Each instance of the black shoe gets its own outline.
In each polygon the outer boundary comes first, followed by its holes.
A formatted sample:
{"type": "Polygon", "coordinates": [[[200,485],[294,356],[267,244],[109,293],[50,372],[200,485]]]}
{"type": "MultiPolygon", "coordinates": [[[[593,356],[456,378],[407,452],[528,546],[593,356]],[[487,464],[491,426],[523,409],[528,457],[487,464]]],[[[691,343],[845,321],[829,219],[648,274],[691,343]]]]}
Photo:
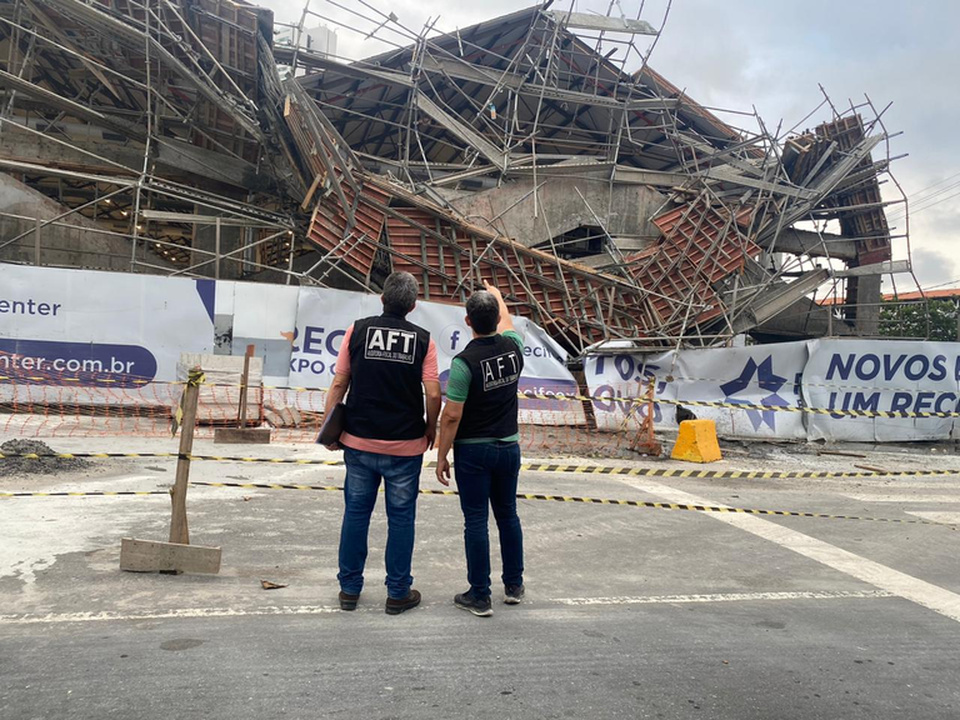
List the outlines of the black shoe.
{"type": "Polygon", "coordinates": [[[344,611],[352,611],[356,609],[359,598],[359,594],[348,594],[340,590],[339,597],[340,609],[344,611]]]}
{"type": "Polygon", "coordinates": [[[504,603],[513,605],[520,604],[525,593],[525,587],[521,584],[519,585],[509,585],[505,586],[505,592],[504,603]]]}
{"type": "Polygon", "coordinates": [[[400,599],[388,598],[386,602],[385,609],[386,614],[396,615],[413,608],[420,604],[421,600],[421,595],[419,591],[411,589],[405,597],[400,599]]]}
{"type": "Polygon", "coordinates": [[[491,601],[489,597],[482,600],[474,598],[470,593],[463,593],[455,596],[454,601],[455,606],[461,609],[466,610],[479,617],[489,617],[493,615],[491,601]]]}

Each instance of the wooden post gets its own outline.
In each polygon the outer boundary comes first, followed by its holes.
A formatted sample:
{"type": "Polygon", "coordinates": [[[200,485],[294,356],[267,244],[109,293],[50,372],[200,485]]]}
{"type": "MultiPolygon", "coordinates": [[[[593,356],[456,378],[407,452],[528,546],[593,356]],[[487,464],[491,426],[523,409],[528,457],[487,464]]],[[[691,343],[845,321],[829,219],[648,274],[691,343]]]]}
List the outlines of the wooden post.
{"type": "Polygon", "coordinates": [[[190,371],[181,402],[179,417],[181,436],[175,482],[171,489],[172,513],[169,543],[123,537],[121,544],[120,561],[121,570],[137,572],[157,572],[176,575],[185,572],[218,573],[220,568],[221,551],[219,547],[190,546],[186,512],[186,494],[189,480],[190,456],[192,448],[200,386],[205,378],[199,366],[190,371]]]}
{"type": "MultiPolygon", "coordinates": [[[[655,396],[655,389],[656,377],[650,376],[646,396],[646,415],[642,421],[638,432],[632,444],[633,449],[646,455],[657,457],[662,453],[662,447],[655,437],[654,430],[655,396]]],[[[640,401],[636,399],[637,407],[640,401]]]]}
{"type": "Polygon", "coordinates": [[[189,536],[186,509],[186,496],[189,479],[190,462],[189,457],[191,453],[195,428],[200,384],[203,377],[198,366],[190,372],[189,379],[185,387],[182,402],[182,419],[180,425],[181,437],[179,447],[179,455],[174,486],[171,490],[172,506],[172,514],[169,543],[189,544],[189,536]]]}
{"type": "MultiPolygon", "coordinates": [[[[215,444],[269,444],[272,431],[268,428],[246,428],[247,422],[249,390],[250,363],[255,351],[255,345],[250,344],[246,349],[241,380],[240,395],[236,428],[219,428],[215,430],[214,440],[215,444]]],[[[262,422],[262,394],[259,413],[256,420],[262,422]]]]}
{"type": "Polygon", "coordinates": [[[254,344],[249,344],[246,349],[241,379],[240,398],[240,403],[238,417],[238,428],[244,428],[246,424],[250,361],[253,356],[255,349],[254,344]]]}

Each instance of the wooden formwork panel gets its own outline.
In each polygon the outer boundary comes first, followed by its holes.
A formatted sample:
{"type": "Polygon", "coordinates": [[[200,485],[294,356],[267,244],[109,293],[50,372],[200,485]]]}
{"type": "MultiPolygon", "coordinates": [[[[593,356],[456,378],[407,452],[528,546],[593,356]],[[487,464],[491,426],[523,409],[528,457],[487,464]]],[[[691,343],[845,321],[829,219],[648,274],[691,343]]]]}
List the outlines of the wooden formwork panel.
{"type": "Polygon", "coordinates": [[[632,276],[641,288],[648,291],[649,306],[662,324],[661,331],[677,331],[685,322],[689,325],[706,322],[723,314],[723,305],[712,285],[733,273],[742,270],[747,257],[757,257],[762,249],[741,234],[740,228],[749,222],[750,210],[744,210],[732,217],[722,208],[715,208],[703,200],[671,210],[652,220],[664,236],[658,244],[627,258],[632,276]],[[692,300],[704,309],[689,315],[685,311],[692,300]]]}

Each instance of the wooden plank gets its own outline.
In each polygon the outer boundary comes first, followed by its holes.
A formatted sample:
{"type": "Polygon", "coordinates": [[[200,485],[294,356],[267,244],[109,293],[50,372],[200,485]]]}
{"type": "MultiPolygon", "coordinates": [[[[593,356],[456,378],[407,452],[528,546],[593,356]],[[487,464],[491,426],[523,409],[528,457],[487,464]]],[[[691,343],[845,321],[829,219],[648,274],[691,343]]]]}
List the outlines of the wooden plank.
{"type": "MultiPolygon", "coordinates": [[[[297,58],[301,63],[340,75],[363,80],[375,80],[409,88],[415,87],[416,83],[410,79],[408,74],[384,68],[378,69],[357,63],[349,65],[331,59],[319,53],[315,53],[300,48],[297,52],[297,58]]],[[[296,79],[305,88],[318,87],[326,78],[325,73],[311,73],[296,79]]],[[[274,49],[274,56],[281,63],[292,61],[293,53],[292,48],[277,45],[274,49]]]]}
{"type": "Polygon", "coordinates": [[[238,428],[243,428],[246,426],[247,414],[247,401],[249,386],[249,376],[250,360],[254,353],[256,345],[248,344],[245,351],[242,374],[241,375],[241,384],[238,414],[238,428]]]}
{"type": "Polygon", "coordinates": [[[446,112],[428,97],[421,92],[417,96],[417,104],[419,108],[453,134],[479,152],[491,162],[499,167],[503,167],[504,159],[504,153],[495,146],[477,131],[446,112]]]}
{"type": "Polygon", "coordinates": [[[306,196],[301,204],[301,210],[306,212],[315,192],[319,186],[325,175],[325,173],[321,172],[316,175],[308,191],[306,196]]]}
{"type": "MultiPolygon", "coordinates": [[[[175,481],[171,490],[172,514],[169,539],[171,543],[189,544],[189,536],[186,509],[186,496],[189,478],[190,461],[188,458],[192,451],[193,439],[195,429],[199,391],[199,385],[191,379],[184,388],[183,405],[183,415],[181,423],[181,435],[175,481]]],[[[191,376],[199,374],[201,368],[197,367],[191,371],[191,376]]]]}
{"type": "Polygon", "coordinates": [[[746,176],[726,166],[714,166],[696,173],[701,177],[753,188],[787,196],[808,199],[816,197],[816,192],[807,189],[793,187],[780,183],[770,182],[746,176]]]}
{"type": "Polygon", "coordinates": [[[549,10],[544,13],[568,29],[578,29],[617,32],[632,34],[657,35],[658,31],[646,21],[634,19],[622,18],[587,13],[569,12],[562,10],[549,10]]]}
{"type": "Polygon", "coordinates": [[[142,540],[122,537],[120,561],[121,570],[133,572],[181,572],[218,574],[221,563],[221,548],[198,546],[142,540]]]}

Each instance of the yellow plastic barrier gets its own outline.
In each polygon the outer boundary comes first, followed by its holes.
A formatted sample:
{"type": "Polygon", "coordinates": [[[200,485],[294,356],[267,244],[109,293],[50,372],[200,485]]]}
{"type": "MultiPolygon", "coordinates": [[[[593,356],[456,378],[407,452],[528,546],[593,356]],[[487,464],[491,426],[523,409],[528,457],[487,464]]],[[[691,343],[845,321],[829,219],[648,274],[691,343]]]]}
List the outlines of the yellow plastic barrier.
{"type": "Polygon", "coordinates": [[[680,423],[678,436],[671,454],[671,459],[701,463],[707,463],[719,461],[722,457],[718,443],[714,421],[709,419],[697,419],[695,420],[685,420],[680,423]]]}

